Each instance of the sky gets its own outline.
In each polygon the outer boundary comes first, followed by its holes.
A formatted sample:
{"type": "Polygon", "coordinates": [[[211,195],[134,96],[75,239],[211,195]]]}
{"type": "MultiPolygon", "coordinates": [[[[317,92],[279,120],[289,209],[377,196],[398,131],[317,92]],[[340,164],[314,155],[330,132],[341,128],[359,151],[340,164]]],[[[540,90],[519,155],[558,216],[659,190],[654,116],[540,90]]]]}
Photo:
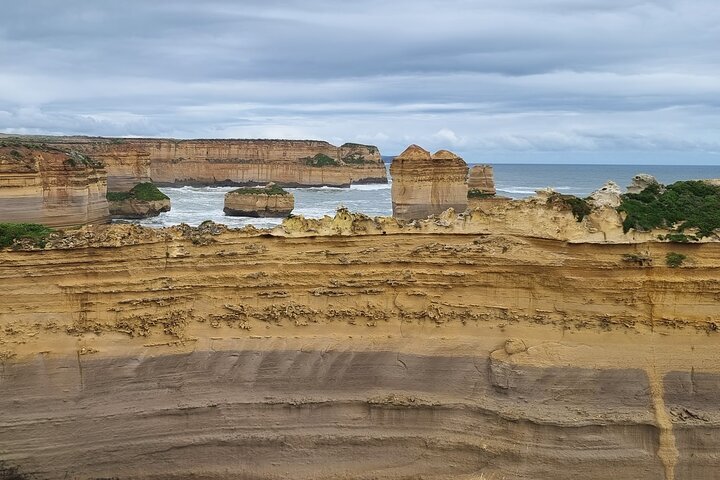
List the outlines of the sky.
{"type": "Polygon", "coordinates": [[[720,3],[716,0],[244,0],[62,0],[2,0],[0,15],[0,132],[9,133],[196,138],[288,138],[376,144],[384,155],[394,155],[413,142],[429,150],[450,149],[472,162],[720,164],[720,3]]]}

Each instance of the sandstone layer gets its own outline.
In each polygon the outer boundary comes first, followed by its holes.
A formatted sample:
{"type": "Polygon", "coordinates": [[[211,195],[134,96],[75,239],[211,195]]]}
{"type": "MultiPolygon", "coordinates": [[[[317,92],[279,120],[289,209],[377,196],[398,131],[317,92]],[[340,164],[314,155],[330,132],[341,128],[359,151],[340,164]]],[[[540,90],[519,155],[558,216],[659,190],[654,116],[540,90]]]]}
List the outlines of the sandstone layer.
{"type": "Polygon", "coordinates": [[[392,200],[393,216],[400,219],[419,219],[440,213],[450,208],[463,212],[467,205],[467,183],[468,166],[461,158],[450,152],[442,150],[432,155],[427,151],[416,145],[412,145],[392,161],[390,172],[393,180],[392,189],[392,200]]]}
{"type": "Polygon", "coordinates": [[[52,227],[66,227],[94,223],[107,223],[109,219],[108,204],[106,200],[107,183],[105,170],[99,165],[77,152],[69,153],[46,147],[8,142],[1,142],[0,147],[0,222],[43,224],[52,227]]]}
{"type": "Polygon", "coordinates": [[[294,208],[294,197],[291,193],[279,194],[272,194],[264,193],[262,189],[257,189],[258,193],[250,193],[251,189],[247,188],[239,191],[228,192],[224,198],[224,214],[231,216],[262,217],[285,217],[289,215],[294,208]]]}
{"type": "Polygon", "coordinates": [[[230,139],[197,140],[149,139],[117,139],[82,137],[40,137],[38,140],[63,148],[79,150],[106,163],[111,191],[125,191],[134,184],[151,181],[161,186],[249,185],[273,182],[283,186],[349,186],[354,183],[387,183],[385,167],[377,147],[350,143],[337,147],[323,141],[301,140],[252,140],[230,139]],[[319,156],[322,160],[319,165],[312,160],[319,156]]]}
{"type": "MultiPolygon", "coordinates": [[[[153,230],[127,224],[100,227],[52,237],[42,251],[0,251],[0,281],[5,289],[0,317],[0,461],[36,478],[371,479],[425,478],[430,479],[714,479],[720,465],[720,360],[717,355],[720,243],[670,244],[627,235],[626,243],[604,244],[585,218],[574,230],[532,229],[536,236],[500,234],[482,211],[406,223],[390,218],[371,219],[342,210],[333,218],[314,220],[292,217],[273,230],[231,230],[214,224],[153,230]],[[668,268],[663,259],[670,252],[684,253],[689,259],[682,268],[668,268]],[[582,230],[586,233],[582,244],[565,241],[582,230]]],[[[562,222],[573,214],[536,201],[507,204],[505,222],[517,223],[516,211],[534,212],[562,222]]]]}
{"type": "Polygon", "coordinates": [[[469,190],[475,190],[483,194],[492,195],[496,194],[494,179],[493,167],[490,165],[476,165],[469,169],[468,181],[467,182],[469,190]]]}

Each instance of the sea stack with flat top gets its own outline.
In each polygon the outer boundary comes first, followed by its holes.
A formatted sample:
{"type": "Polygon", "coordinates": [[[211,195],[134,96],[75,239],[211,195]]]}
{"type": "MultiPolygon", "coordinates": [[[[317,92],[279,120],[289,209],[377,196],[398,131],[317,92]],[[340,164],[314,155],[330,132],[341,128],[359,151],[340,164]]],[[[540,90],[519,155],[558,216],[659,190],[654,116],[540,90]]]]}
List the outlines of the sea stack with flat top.
{"type": "Polygon", "coordinates": [[[433,154],[416,145],[411,145],[400,155],[393,160],[390,171],[393,180],[392,189],[392,204],[394,217],[405,220],[419,219],[438,214],[450,208],[463,212],[467,206],[467,184],[468,166],[462,158],[447,150],[441,150],[433,154]]]}
{"type": "Polygon", "coordinates": [[[294,196],[290,193],[276,185],[271,183],[264,187],[239,188],[230,192],[225,195],[224,206],[224,211],[227,216],[261,217],[286,217],[291,213],[294,207],[294,196]]]}

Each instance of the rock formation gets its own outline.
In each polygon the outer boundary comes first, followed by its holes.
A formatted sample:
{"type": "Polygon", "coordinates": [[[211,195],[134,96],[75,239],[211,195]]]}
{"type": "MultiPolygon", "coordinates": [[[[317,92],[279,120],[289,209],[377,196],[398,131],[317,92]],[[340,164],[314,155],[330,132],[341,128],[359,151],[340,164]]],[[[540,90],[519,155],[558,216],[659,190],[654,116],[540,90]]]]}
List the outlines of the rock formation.
{"type": "Polygon", "coordinates": [[[111,192],[107,194],[110,210],[110,214],[115,218],[120,218],[137,219],[157,216],[164,212],[171,211],[171,205],[170,198],[165,195],[153,184],[149,182],[145,182],[135,186],[128,192],[111,192]]]}
{"type": "Polygon", "coordinates": [[[105,197],[107,188],[106,174],[101,165],[76,152],[69,153],[42,146],[6,141],[1,141],[0,146],[0,222],[21,223],[36,223],[54,227],[66,227],[92,223],[105,223],[109,221],[108,204],[105,197]]]}
{"type": "Polygon", "coordinates": [[[659,185],[659,184],[655,177],[651,175],[641,173],[633,177],[631,185],[627,187],[626,193],[633,194],[637,194],[642,192],[646,188],[651,185],[659,185]]]}
{"type": "Polygon", "coordinates": [[[599,189],[593,192],[590,196],[592,203],[597,207],[609,207],[616,208],[620,206],[622,192],[620,186],[616,183],[612,181],[609,181],[599,189]]]}
{"type": "Polygon", "coordinates": [[[720,295],[720,243],[672,244],[629,237],[626,244],[576,243],[550,239],[565,218],[589,232],[587,221],[577,222],[567,210],[535,200],[506,204],[504,221],[531,236],[509,235],[481,211],[408,223],[389,218],[372,219],[342,210],[333,218],[309,220],[294,216],[274,230],[236,229],[210,224],[153,230],[128,224],[86,228],[50,239],[43,251],[0,251],[0,283],[4,288],[0,317],[0,465],[39,479],[88,478],[296,478],[419,478],[603,480],[609,478],[714,480],[720,467],[720,371],[717,306],[720,295]],[[669,268],[663,259],[674,251],[692,259],[680,268],[669,268]],[[635,256],[657,260],[641,264],[627,260],[635,256]]]}
{"type": "Polygon", "coordinates": [[[392,190],[392,198],[393,216],[404,220],[417,219],[441,213],[449,208],[462,212],[467,208],[467,182],[468,166],[461,158],[446,150],[441,150],[433,155],[416,145],[411,145],[400,155],[393,160],[390,170],[393,179],[392,190]]]}
{"type": "Polygon", "coordinates": [[[257,217],[286,217],[291,213],[294,207],[294,196],[290,193],[274,185],[268,185],[267,187],[261,188],[243,188],[232,191],[225,195],[224,204],[224,211],[226,215],[234,216],[257,217]]]}
{"type": "Polygon", "coordinates": [[[136,183],[151,181],[161,186],[202,185],[253,185],[274,182],[283,186],[348,186],[354,183],[387,183],[387,177],[384,163],[377,147],[350,143],[337,147],[322,141],[298,140],[247,140],[225,139],[203,140],[141,139],[117,139],[82,137],[41,137],[36,139],[60,148],[73,149],[96,157],[107,165],[111,191],[126,191],[136,183]]]}
{"type": "Polygon", "coordinates": [[[489,165],[475,165],[469,169],[468,184],[468,190],[472,191],[474,190],[486,195],[496,195],[496,190],[494,180],[493,167],[489,165]]]}

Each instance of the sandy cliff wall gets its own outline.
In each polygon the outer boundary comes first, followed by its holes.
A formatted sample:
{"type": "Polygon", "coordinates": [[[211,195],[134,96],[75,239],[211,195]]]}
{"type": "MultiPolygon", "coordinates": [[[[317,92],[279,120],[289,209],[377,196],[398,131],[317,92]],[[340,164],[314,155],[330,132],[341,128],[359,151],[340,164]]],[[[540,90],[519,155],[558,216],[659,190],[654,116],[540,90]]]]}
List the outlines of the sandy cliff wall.
{"type": "Polygon", "coordinates": [[[453,208],[461,213],[467,207],[467,183],[468,166],[461,158],[447,151],[439,151],[433,155],[416,145],[412,145],[392,161],[390,171],[393,180],[392,189],[392,198],[393,216],[402,219],[419,219],[442,212],[449,208],[453,208]]]}
{"type": "Polygon", "coordinates": [[[52,149],[31,147],[18,144],[8,144],[0,147],[0,222],[29,223],[39,223],[54,227],[63,227],[80,225],[90,223],[105,223],[109,221],[108,203],[105,197],[107,189],[106,174],[103,168],[87,162],[87,159],[52,149]]]}
{"type": "Polygon", "coordinates": [[[477,190],[485,194],[494,195],[496,194],[494,179],[493,167],[490,165],[476,165],[469,169],[468,182],[468,189],[473,190],[477,190]]]}
{"type": "Polygon", "coordinates": [[[322,141],[296,140],[231,140],[110,139],[78,137],[44,137],[42,141],[47,141],[58,147],[72,148],[97,156],[107,164],[111,191],[126,191],[135,184],[151,180],[158,185],[234,185],[275,183],[285,186],[348,186],[352,183],[374,183],[387,181],[385,167],[377,147],[350,143],[337,147],[322,141]],[[335,161],[338,165],[313,166],[308,164],[308,160],[319,154],[324,155],[335,161]]]}
{"type": "Polygon", "coordinates": [[[720,244],[573,244],[562,241],[470,233],[467,219],[403,226],[393,221],[357,219],[342,212],[332,221],[289,220],[271,236],[250,228],[235,233],[216,226],[148,230],[126,225],[79,233],[71,240],[57,239],[49,245],[87,247],[37,252],[0,252],[0,278],[4,291],[0,322],[0,460],[42,478],[350,478],[657,479],[713,479],[720,465],[719,362],[717,355],[720,244]],[[686,267],[665,267],[664,256],[672,250],[688,256],[686,267]],[[640,253],[655,260],[650,268],[626,261],[627,255],[640,253]]]}

